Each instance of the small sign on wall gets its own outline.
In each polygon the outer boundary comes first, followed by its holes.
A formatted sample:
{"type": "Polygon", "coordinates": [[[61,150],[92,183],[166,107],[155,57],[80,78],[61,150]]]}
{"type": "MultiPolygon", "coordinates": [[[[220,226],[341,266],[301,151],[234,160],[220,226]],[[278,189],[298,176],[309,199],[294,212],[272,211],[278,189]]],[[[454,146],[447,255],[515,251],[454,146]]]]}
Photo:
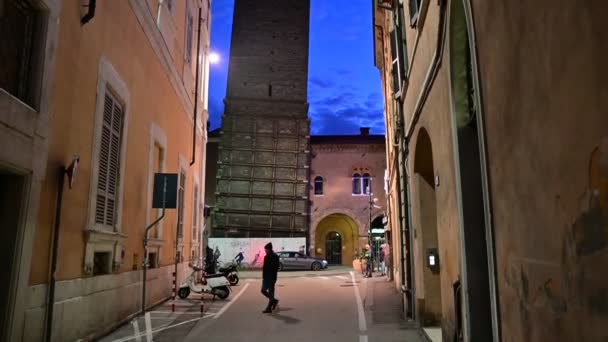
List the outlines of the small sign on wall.
{"type": "Polygon", "coordinates": [[[173,209],[177,208],[177,192],[178,176],[177,174],[161,173],[156,173],[154,176],[153,201],[153,208],[163,208],[163,192],[165,189],[165,183],[166,185],[165,203],[164,207],[167,209],[173,209]]]}

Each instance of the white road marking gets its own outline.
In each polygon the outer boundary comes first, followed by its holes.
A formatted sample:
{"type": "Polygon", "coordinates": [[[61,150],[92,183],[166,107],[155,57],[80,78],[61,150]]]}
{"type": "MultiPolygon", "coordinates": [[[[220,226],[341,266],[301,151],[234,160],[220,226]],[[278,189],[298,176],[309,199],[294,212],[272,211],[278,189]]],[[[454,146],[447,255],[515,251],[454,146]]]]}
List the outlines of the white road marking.
{"type": "Polygon", "coordinates": [[[324,276],[320,276],[318,277],[324,280],[328,280],[331,278],[324,276]]]}
{"type": "Polygon", "coordinates": [[[334,278],[336,278],[344,280],[349,280],[349,278],[345,276],[341,276],[337,275],[339,276],[334,276],[334,278]]]}
{"type": "MultiPolygon", "coordinates": [[[[350,273],[353,284],[358,311],[358,318],[359,328],[360,332],[366,332],[367,330],[366,320],[361,297],[360,294],[358,285],[355,280],[354,274],[355,273],[351,271],[350,273]]],[[[367,341],[367,336],[365,336],[365,337],[367,341]]]]}
{"type": "MultiPolygon", "coordinates": [[[[208,316],[204,316],[202,317],[196,318],[185,321],[172,325],[165,326],[161,328],[158,328],[152,331],[153,334],[172,328],[179,326],[197,321],[203,318],[205,318],[208,316]]],[[[140,339],[141,337],[145,336],[145,332],[144,334],[134,335],[136,336],[131,336],[119,339],[112,341],[113,342],[126,342],[128,341],[140,339]]]]}
{"type": "Polygon", "coordinates": [[[368,336],[366,335],[360,335],[359,337],[359,341],[362,342],[368,342],[368,336]]]}
{"type": "Polygon", "coordinates": [[[221,309],[213,318],[213,319],[217,319],[218,318],[232,305],[237,301],[239,297],[243,294],[250,284],[248,283],[246,284],[245,284],[242,290],[235,296],[233,298],[231,301],[221,308],[221,309]]]}

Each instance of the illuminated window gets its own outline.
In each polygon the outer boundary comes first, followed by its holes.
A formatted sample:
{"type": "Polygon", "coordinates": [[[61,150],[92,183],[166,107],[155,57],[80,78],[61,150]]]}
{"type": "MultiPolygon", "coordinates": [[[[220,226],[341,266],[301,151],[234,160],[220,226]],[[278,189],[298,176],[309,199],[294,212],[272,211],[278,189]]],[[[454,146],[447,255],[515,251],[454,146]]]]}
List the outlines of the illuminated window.
{"type": "Polygon", "coordinates": [[[362,178],[362,192],[363,194],[367,194],[371,193],[371,176],[367,173],[365,173],[362,178]]]}

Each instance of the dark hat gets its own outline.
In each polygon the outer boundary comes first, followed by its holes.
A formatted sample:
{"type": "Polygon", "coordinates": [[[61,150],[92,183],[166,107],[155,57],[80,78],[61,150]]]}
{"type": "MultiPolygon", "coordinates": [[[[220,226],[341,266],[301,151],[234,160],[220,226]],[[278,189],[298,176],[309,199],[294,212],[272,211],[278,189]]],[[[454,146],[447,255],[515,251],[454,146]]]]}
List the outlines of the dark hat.
{"type": "Polygon", "coordinates": [[[265,249],[269,249],[272,250],[273,248],[273,246],[271,242],[269,242],[269,243],[265,245],[265,249]]]}

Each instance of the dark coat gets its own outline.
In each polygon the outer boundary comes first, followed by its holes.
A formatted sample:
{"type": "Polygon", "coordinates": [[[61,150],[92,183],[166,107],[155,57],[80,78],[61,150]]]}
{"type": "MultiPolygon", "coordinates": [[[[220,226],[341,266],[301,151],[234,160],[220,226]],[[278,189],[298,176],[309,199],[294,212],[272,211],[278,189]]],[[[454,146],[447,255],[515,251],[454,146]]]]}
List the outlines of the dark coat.
{"type": "Polygon", "coordinates": [[[280,265],[280,261],[278,255],[273,252],[271,252],[266,255],[264,259],[263,270],[263,280],[276,281],[277,279],[277,275],[280,265]]]}

